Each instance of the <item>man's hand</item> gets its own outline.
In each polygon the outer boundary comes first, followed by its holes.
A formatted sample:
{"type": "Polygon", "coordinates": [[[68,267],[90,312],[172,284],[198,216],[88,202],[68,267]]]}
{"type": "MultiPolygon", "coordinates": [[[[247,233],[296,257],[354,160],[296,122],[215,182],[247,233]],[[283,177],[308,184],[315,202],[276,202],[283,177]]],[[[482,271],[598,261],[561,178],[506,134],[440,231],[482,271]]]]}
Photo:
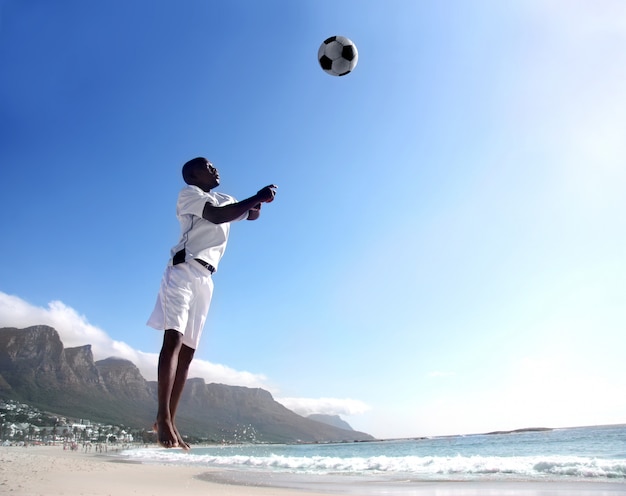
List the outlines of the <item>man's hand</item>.
{"type": "Polygon", "coordinates": [[[269,203],[273,201],[276,193],[277,186],[272,184],[263,188],[257,192],[257,196],[258,200],[262,202],[269,203]]]}

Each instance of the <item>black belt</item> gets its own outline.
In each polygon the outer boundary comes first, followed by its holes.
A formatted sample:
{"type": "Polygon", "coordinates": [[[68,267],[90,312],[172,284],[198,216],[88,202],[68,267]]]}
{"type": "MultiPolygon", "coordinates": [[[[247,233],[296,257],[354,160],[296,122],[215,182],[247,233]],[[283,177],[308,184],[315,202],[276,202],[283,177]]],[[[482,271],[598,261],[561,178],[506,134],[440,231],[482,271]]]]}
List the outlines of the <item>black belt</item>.
{"type": "Polygon", "coordinates": [[[212,274],[217,270],[210,264],[201,259],[195,258],[194,260],[203,266],[212,274]]]}

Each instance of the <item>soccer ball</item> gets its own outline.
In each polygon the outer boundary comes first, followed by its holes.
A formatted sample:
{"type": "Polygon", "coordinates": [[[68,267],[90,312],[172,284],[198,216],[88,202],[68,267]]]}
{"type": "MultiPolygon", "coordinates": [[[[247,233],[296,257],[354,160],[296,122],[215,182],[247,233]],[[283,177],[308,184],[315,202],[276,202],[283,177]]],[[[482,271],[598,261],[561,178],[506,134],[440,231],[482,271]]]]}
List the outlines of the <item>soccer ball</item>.
{"type": "Polygon", "coordinates": [[[358,52],[356,47],[350,39],[342,36],[332,36],[324,41],[321,45],[318,51],[318,58],[320,65],[325,72],[334,76],[343,76],[349,73],[356,67],[358,59],[358,52]]]}

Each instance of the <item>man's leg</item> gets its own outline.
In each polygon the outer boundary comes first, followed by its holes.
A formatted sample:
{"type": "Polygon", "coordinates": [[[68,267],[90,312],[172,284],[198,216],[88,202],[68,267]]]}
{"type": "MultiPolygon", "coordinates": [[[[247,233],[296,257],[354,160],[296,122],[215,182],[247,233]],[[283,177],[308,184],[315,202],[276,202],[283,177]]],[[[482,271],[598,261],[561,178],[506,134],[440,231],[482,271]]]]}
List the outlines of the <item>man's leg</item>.
{"type": "Polygon", "coordinates": [[[178,406],[186,381],[190,364],[194,356],[195,350],[183,344],[178,355],[178,363],[169,405],[172,427],[177,435],[178,441],[180,447],[187,450],[190,449],[189,445],[183,440],[175,424],[175,417],[178,406]]]}
{"type": "MultiPolygon", "coordinates": [[[[183,338],[182,334],[174,330],[165,330],[164,333],[163,345],[160,353],[158,367],[158,408],[156,424],[157,436],[157,440],[160,445],[166,448],[171,448],[179,446],[178,434],[173,424],[172,417],[172,413],[170,407],[178,373],[179,356],[181,351],[183,338]]],[[[176,393],[179,400],[182,390],[176,393]]]]}

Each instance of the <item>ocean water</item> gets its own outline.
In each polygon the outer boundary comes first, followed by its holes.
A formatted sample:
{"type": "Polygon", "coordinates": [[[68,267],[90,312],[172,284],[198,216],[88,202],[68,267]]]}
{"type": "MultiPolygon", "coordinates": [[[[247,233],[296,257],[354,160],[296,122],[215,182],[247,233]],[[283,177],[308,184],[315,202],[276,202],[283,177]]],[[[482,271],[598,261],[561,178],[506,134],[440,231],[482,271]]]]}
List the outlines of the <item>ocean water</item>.
{"type": "Polygon", "coordinates": [[[402,480],[423,481],[465,481],[469,480],[510,481],[558,481],[562,482],[591,481],[613,482],[623,485],[626,492],[626,425],[615,425],[497,434],[438,437],[423,439],[331,444],[277,445],[254,444],[195,447],[190,451],[157,449],[135,449],[122,452],[122,457],[148,463],[152,462],[218,468],[221,473],[235,472],[249,480],[263,476],[276,479],[293,477],[334,478],[393,482],[402,480]]]}

